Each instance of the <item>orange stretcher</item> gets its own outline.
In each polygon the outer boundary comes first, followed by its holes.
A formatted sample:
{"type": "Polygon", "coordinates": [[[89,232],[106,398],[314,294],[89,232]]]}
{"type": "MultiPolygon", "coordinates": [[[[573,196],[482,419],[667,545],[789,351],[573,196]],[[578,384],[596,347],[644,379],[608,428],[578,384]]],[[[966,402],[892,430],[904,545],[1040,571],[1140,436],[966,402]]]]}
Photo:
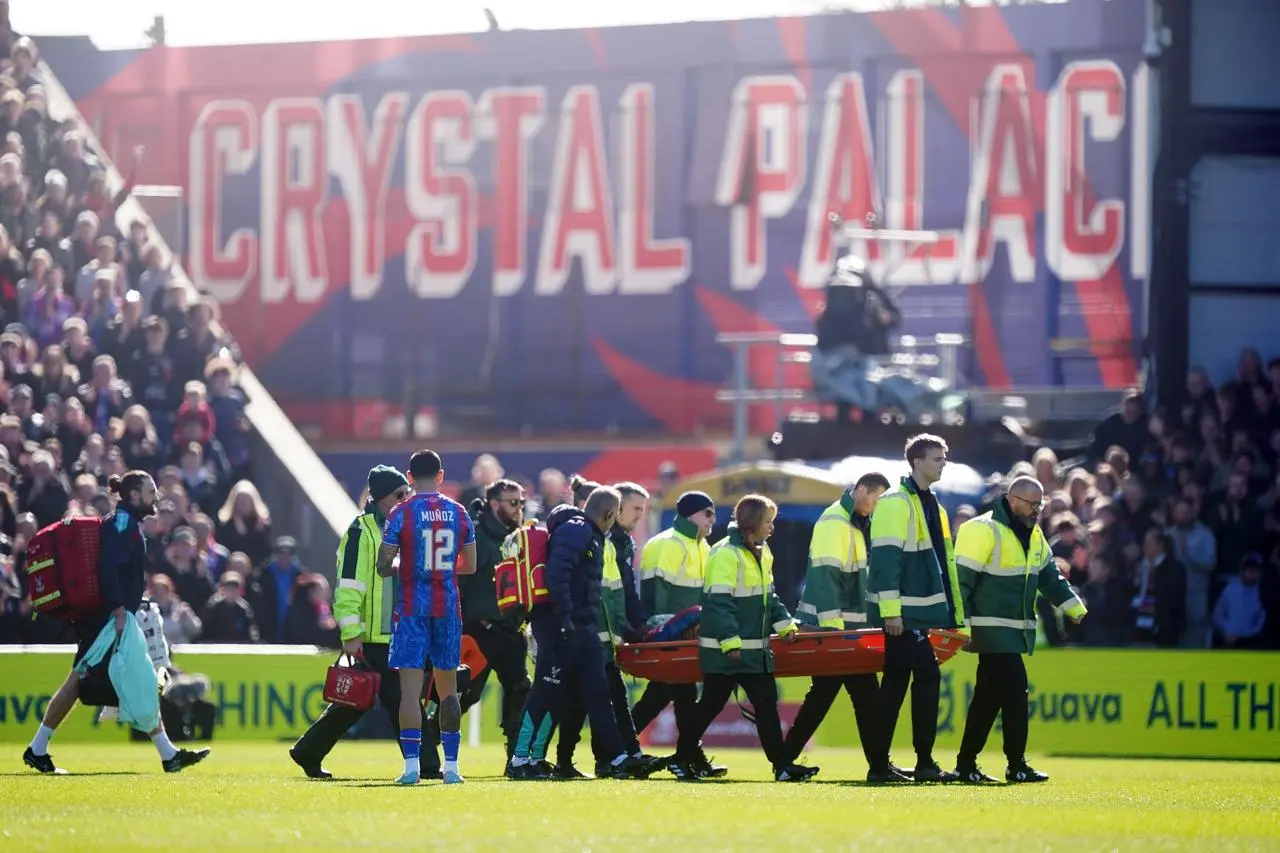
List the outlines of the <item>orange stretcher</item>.
{"type": "MultiPolygon", "coordinates": [[[[847,631],[801,632],[794,643],[788,643],[775,636],[769,641],[774,657],[776,677],[849,675],[882,672],[884,663],[884,635],[880,629],[847,631]]],[[[703,678],[698,659],[698,640],[682,640],[669,642],[622,644],[617,648],[616,661],[620,670],[635,677],[672,684],[697,683],[703,678]]],[[[929,637],[939,663],[945,663],[968,645],[968,637],[960,632],[948,630],[932,630],[929,637]]]]}

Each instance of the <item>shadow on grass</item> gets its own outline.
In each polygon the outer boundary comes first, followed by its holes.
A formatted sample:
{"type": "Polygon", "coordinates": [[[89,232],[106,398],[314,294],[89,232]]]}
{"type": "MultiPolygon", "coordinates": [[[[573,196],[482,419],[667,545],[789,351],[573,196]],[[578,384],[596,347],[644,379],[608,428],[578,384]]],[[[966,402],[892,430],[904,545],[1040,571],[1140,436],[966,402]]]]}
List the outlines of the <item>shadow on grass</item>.
{"type": "Polygon", "coordinates": [[[28,770],[16,772],[0,772],[0,777],[29,777],[34,778],[47,777],[51,778],[84,777],[127,776],[133,776],[144,775],[134,771],[100,771],[82,772],[70,771],[59,774],[49,774],[39,773],[28,770]]]}

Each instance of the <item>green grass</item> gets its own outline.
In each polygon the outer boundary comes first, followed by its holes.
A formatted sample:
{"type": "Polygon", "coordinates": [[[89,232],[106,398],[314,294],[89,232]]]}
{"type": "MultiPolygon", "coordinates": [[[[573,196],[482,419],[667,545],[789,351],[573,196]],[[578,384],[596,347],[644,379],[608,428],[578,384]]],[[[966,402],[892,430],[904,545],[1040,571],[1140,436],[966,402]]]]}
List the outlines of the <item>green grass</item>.
{"type": "MultiPolygon", "coordinates": [[[[1090,851],[1095,850],[1280,850],[1280,764],[1051,758],[1034,762],[1054,776],[1048,784],[1031,786],[867,788],[861,782],[866,766],[854,750],[822,749],[808,759],[824,768],[816,780],[804,785],[773,784],[759,752],[720,750],[715,756],[732,769],[724,782],[677,783],[666,773],[644,782],[515,783],[500,778],[501,753],[493,747],[462,751],[465,785],[446,788],[437,782],[404,789],[390,783],[401,767],[394,743],[341,743],[325,764],[342,778],[329,782],[306,781],[287,758],[286,745],[215,741],[209,760],[179,775],[164,775],[151,745],[65,745],[51,750],[72,775],[42,778],[21,766],[18,747],[0,761],[0,851],[160,849],[171,851],[311,849],[329,851],[430,849],[505,850],[736,850],[969,849],[1090,851]]],[[[987,770],[1003,775],[1003,764],[990,754],[987,770]]]]}

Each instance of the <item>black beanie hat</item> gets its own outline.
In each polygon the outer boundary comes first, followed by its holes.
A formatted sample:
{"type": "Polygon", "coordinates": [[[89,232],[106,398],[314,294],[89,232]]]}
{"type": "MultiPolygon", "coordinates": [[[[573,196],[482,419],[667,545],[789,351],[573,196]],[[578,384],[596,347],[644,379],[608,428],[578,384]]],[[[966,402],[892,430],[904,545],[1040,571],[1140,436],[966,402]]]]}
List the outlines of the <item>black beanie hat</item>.
{"type": "Polygon", "coordinates": [[[679,516],[687,518],[705,509],[714,508],[714,502],[709,495],[700,491],[690,491],[682,494],[678,500],[676,507],[676,511],[679,516]]]}
{"type": "Polygon", "coordinates": [[[400,488],[408,484],[407,478],[393,466],[379,465],[370,470],[368,477],[369,498],[375,502],[380,501],[400,488]]]}

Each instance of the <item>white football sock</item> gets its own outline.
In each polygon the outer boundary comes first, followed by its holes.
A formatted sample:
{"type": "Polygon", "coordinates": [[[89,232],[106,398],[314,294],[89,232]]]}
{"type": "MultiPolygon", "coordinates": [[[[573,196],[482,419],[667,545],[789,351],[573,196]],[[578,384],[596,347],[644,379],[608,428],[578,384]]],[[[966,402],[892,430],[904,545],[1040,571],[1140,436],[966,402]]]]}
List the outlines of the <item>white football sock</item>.
{"type": "Polygon", "coordinates": [[[420,773],[420,757],[415,757],[409,758],[407,757],[404,759],[405,763],[405,773],[420,773]]]}
{"type": "Polygon", "coordinates": [[[47,755],[48,745],[55,731],[42,723],[38,728],[37,732],[30,745],[33,753],[38,756],[47,755]]]}
{"type": "Polygon", "coordinates": [[[163,730],[151,736],[153,743],[156,747],[161,758],[166,761],[174,757],[178,752],[177,748],[172,744],[166,732],[163,730]]]}

